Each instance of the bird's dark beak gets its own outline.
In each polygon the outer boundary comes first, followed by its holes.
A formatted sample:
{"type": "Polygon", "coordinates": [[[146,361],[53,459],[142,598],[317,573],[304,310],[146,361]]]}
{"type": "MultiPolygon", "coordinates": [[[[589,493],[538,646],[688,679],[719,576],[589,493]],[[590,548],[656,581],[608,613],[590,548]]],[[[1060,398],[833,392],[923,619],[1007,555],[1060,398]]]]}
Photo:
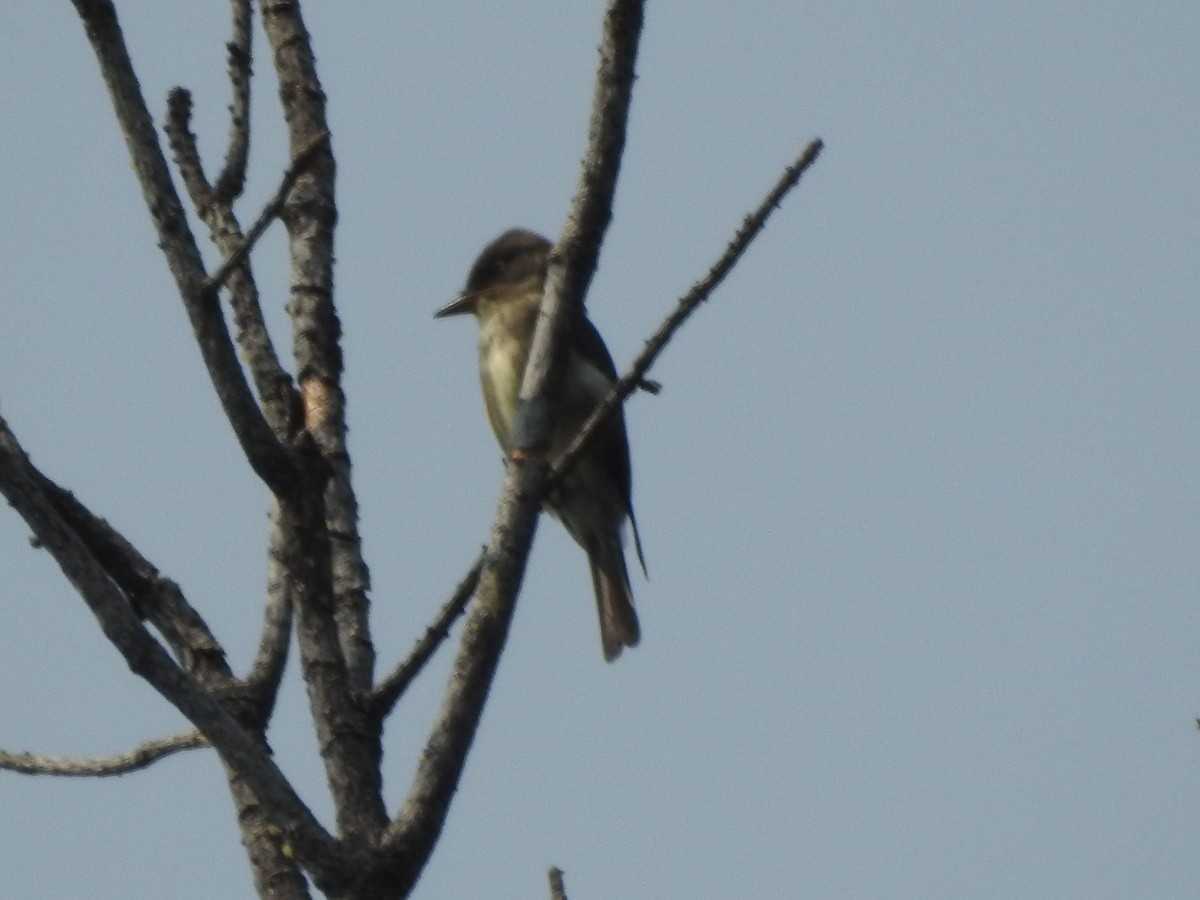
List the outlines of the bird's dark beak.
{"type": "Polygon", "coordinates": [[[434,318],[442,318],[475,312],[478,294],[474,293],[465,293],[446,304],[435,312],[434,318]]]}

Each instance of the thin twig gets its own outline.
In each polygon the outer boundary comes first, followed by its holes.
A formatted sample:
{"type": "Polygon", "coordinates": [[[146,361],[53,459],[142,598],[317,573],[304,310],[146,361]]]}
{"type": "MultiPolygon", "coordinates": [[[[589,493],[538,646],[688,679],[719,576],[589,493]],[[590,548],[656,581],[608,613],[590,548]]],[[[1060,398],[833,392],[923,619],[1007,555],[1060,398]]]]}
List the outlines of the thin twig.
{"type": "Polygon", "coordinates": [[[771,213],[817,159],[823,147],[823,142],[817,138],[809,144],[799,158],[785,170],[781,177],[757,208],[747,216],[722,255],[703,279],[695,284],[652,336],[627,372],[613,387],[580,428],[569,445],[553,464],[549,488],[553,486],[581,455],[592,435],[607,416],[634,390],[642,386],[647,372],[675,333],[702,302],[708,298],[737,262],[752,241],[761,231],[771,213]]]}
{"type": "Polygon", "coordinates": [[[272,221],[280,215],[287,200],[292,187],[316,157],[318,151],[326,147],[329,141],[328,131],[316,136],[301,149],[285,172],[277,192],[264,207],[258,218],[247,234],[242,244],[228,256],[221,266],[205,283],[204,288],[210,290],[221,287],[232,271],[243,262],[272,221]]]}
{"type": "Polygon", "coordinates": [[[216,204],[214,193],[205,173],[199,154],[197,140],[190,127],[192,112],[192,96],[190,91],[181,87],[177,87],[168,92],[166,121],[164,127],[174,159],[192,203],[203,218],[216,204]]]}
{"type": "Polygon", "coordinates": [[[247,690],[260,713],[262,724],[266,724],[272,711],[286,665],[294,615],[292,582],[281,545],[282,532],[279,526],[278,500],[272,499],[268,544],[268,567],[267,594],[262,632],[256,656],[246,680],[247,690]]]}
{"type": "Polygon", "coordinates": [[[75,777],[105,777],[126,774],[146,768],[158,761],[178,752],[211,746],[199,732],[194,730],[147,741],[126,752],[102,757],[67,757],[36,755],[31,753],[12,753],[0,750],[0,769],[31,775],[45,775],[75,777]]]}
{"type": "Polygon", "coordinates": [[[232,90],[232,99],[230,107],[230,136],[224,166],[215,186],[216,197],[227,206],[240,196],[244,188],[249,146],[251,80],[251,0],[233,0],[232,38],[228,44],[228,69],[232,90]]]}
{"type": "Polygon", "coordinates": [[[482,552],[462,581],[417,642],[409,656],[399,664],[395,670],[377,684],[370,697],[370,709],[377,718],[386,717],[407,688],[441,644],[449,635],[451,625],[465,610],[476,588],[484,560],[482,552]]]}
{"type": "Polygon", "coordinates": [[[551,895],[551,900],[567,900],[564,882],[564,874],[562,870],[557,867],[552,867],[548,873],[551,895]]]}

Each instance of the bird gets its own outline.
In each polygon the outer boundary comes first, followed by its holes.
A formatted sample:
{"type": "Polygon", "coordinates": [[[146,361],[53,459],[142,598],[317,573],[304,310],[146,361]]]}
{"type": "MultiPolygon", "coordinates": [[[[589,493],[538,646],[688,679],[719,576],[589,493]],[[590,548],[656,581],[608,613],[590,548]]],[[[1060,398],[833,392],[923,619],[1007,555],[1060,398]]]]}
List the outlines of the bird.
{"type": "MultiPolygon", "coordinates": [[[[626,519],[630,520],[638,559],[644,574],[646,567],[631,500],[631,466],[624,418],[619,405],[597,430],[581,457],[544,499],[544,508],[557,518],[587,555],[598,611],[603,657],[610,663],[626,648],[639,644],[640,630],[624,555],[621,529],[626,519]]],[[[506,459],[512,458],[520,386],[534,337],[552,245],[545,237],[524,229],[510,229],[488,244],[475,260],[462,293],[435,312],[436,319],[472,313],[480,325],[478,349],[481,386],[488,420],[506,459]]],[[[557,458],[618,378],[613,361],[598,331],[581,309],[569,312],[567,357],[549,450],[557,458]]]]}

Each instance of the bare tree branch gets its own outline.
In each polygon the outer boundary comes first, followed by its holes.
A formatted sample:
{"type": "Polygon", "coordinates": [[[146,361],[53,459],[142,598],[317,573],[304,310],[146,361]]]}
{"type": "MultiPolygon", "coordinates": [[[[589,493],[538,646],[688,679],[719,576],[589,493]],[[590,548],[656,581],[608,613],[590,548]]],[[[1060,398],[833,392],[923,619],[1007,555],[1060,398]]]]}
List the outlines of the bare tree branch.
{"type": "Polygon", "coordinates": [[[40,479],[5,421],[0,417],[0,491],[28,525],[39,543],[46,548],[95,616],[106,637],[122,655],[133,672],[147,681],[197,727],[226,763],[241,774],[261,804],[271,807],[274,824],[284,833],[294,852],[320,880],[335,881],[345,876],[341,849],[311,814],[274,763],[261,740],[241,726],[197,680],[179,667],[141,624],[132,603],[54,507],[42,489],[40,479]]]}
{"type": "Polygon", "coordinates": [[[175,87],[167,95],[167,116],[164,128],[176,164],[193,205],[203,219],[213,228],[208,219],[218,204],[214,191],[206,175],[200,158],[196,137],[191,131],[192,96],[190,91],[181,87],[175,87]]]}
{"type": "MultiPolygon", "coordinates": [[[[259,743],[264,744],[263,732],[275,702],[290,632],[290,614],[271,631],[273,607],[269,598],[263,642],[276,641],[276,670],[251,672],[261,677],[242,688],[231,675],[223,651],[198,613],[188,604],[177,584],[163,577],[120,533],[88,510],[72,494],[56,485],[26,461],[28,469],[65,522],[77,532],[96,558],[131,601],[131,605],[161,632],[187,670],[227,705],[239,721],[253,730],[259,743]]],[[[294,855],[280,842],[279,831],[247,779],[228,763],[224,764],[247,852],[250,858],[256,883],[274,885],[262,896],[301,898],[308,897],[307,887],[294,855]]]]}
{"type": "MultiPolygon", "coordinates": [[[[562,258],[560,267],[551,262],[545,293],[548,299],[561,291],[570,306],[581,308],[597,264],[602,241],[612,216],[612,205],[625,144],[628,113],[631,104],[638,44],[643,23],[643,2],[610,2],[606,13],[589,123],[588,146],[583,160],[581,176],[565,225],[556,246],[562,258]],[[557,277],[562,279],[561,285],[552,283],[557,277]]],[[[532,353],[539,353],[536,341],[532,353]]]]}
{"type": "Polygon", "coordinates": [[[163,636],[183,667],[209,689],[228,696],[235,691],[236,682],[227,664],[224,651],[198,612],[188,602],[177,584],[164,576],[121,534],[106,521],[94,514],[70,492],[60,487],[26,460],[27,470],[57,513],[83,543],[95,560],[129,600],[135,613],[149,621],[163,636]]]}
{"type": "Polygon", "coordinates": [[[264,725],[270,716],[286,665],[294,608],[292,582],[281,545],[282,533],[279,523],[278,501],[273,500],[270,516],[268,559],[267,597],[264,612],[264,623],[256,656],[246,680],[247,692],[258,703],[262,713],[261,721],[264,725]]]}
{"type": "Polygon", "coordinates": [[[216,291],[207,287],[203,262],[172,181],[127,51],[111,0],[73,0],[94,50],[106,84],[164,254],[181,295],[211,379],[223,409],[252,468],[277,494],[294,485],[295,471],[287,451],[274,436],[250,392],[220,310],[216,291]]]}
{"type": "Polygon", "coordinates": [[[747,216],[722,255],[702,280],[696,283],[648,341],[625,375],[617,382],[581,427],[567,448],[554,463],[551,486],[578,460],[592,435],[607,416],[635,390],[646,383],[645,375],[675,333],[702,302],[708,298],[737,262],[751,242],[761,231],[771,213],[817,159],[823,147],[822,141],[818,139],[809,144],[798,159],[786,169],[781,177],[757,208],[747,216]]]}
{"type": "MultiPolygon", "coordinates": [[[[285,831],[275,824],[272,808],[266,803],[261,802],[247,780],[237,769],[226,764],[225,772],[235,806],[242,842],[248,858],[256,892],[264,900],[311,900],[308,882],[300,867],[308,862],[300,857],[285,831]]],[[[345,882],[345,865],[330,868],[325,874],[308,866],[318,884],[330,885],[345,882]]]]}
{"type": "Polygon", "coordinates": [[[207,280],[206,287],[215,291],[228,284],[238,344],[253,378],[266,416],[277,436],[283,440],[290,439],[302,425],[300,399],[291,378],[280,364],[264,320],[249,260],[249,254],[272,220],[280,214],[288,193],[298,177],[311,162],[318,147],[317,141],[305,148],[286,170],[278,190],[263,210],[248,236],[243,235],[231,201],[210,187],[200,160],[196,139],[190,130],[191,96],[185,89],[177,88],[170,92],[165,130],[174,156],[193,204],[201,218],[208,226],[212,239],[226,259],[216,273],[207,280]]]}
{"type": "Polygon", "coordinates": [[[232,90],[232,99],[230,109],[230,136],[224,166],[217,180],[215,194],[223,205],[229,205],[243,193],[249,148],[251,77],[251,29],[252,13],[250,0],[231,0],[233,19],[231,41],[227,44],[228,58],[228,69],[232,90]]]}
{"type": "Polygon", "coordinates": [[[336,220],[334,159],[329,141],[324,97],[309,38],[297,3],[262,0],[260,9],[275,68],[293,158],[319,140],[312,161],[294,185],[282,216],[289,235],[293,356],[303,404],[306,431],[321,454],[320,482],[313,459],[304,458],[308,496],[280,502],[282,527],[291,534],[282,543],[293,571],[304,573],[295,579],[298,646],[327,775],[336,804],[339,834],[355,848],[371,844],[387,822],[379,762],[382,755],[381,729],[366,712],[365,701],[372,682],[375,656],[369,632],[367,591],[370,577],[362,555],[346,437],[340,325],[333,299],[334,228],[336,220]]]}
{"type": "Polygon", "coordinates": [[[465,610],[476,588],[485,557],[481,554],[441,610],[407,658],[374,688],[370,698],[370,707],[373,715],[382,719],[389,714],[400,697],[447,637],[452,624],[465,610]]]}
{"type": "Polygon", "coordinates": [[[282,564],[291,587],[296,593],[296,627],[302,670],[326,773],[337,811],[339,833],[346,838],[365,841],[382,830],[387,821],[379,763],[382,755],[379,724],[367,714],[365,705],[352,691],[334,622],[332,605],[329,542],[319,505],[319,482],[309,494],[310,500],[281,501],[273,524],[281,533],[271,538],[273,546],[280,547],[282,564]]]}
{"type": "MultiPolygon", "coordinates": [[[[365,695],[374,680],[375,653],[369,633],[369,571],[362,554],[357,501],[351,485],[351,465],[346,443],[345,399],[341,383],[343,364],[340,343],[340,323],[333,301],[334,227],[337,213],[334,198],[335,161],[327,143],[293,190],[284,217],[289,233],[292,265],[290,313],[293,325],[293,354],[304,407],[305,424],[332,473],[325,486],[325,513],[331,541],[335,620],[354,692],[365,695]]],[[[325,96],[318,78],[311,47],[298,5],[288,0],[261,0],[262,19],[272,50],[293,156],[298,154],[318,136],[329,132],[325,108],[325,96]]]]}
{"type": "MultiPolygon", "coordinates": [[[[183,665],[222,701],[241,723],[252,729],[258,742],[265,747],[264,731],[275,704],[290,634],[290,605],[280,613],[269,595],[264,633],[256,668],[244,687],[233,678],[223,652],[196,611],[187,603],[176,583],[165,578],[116,531],[88,511],[70,494],[37,473],[57,510],[81,536],[114,579],[153,625],[162,633],[183,665]]],[[[295,857],[280,840],[280,831],[272,822],[270,809],[260,801],[249,780],[228,763],[223,763],[256,884],[273,886],[261,895],[299,900],[309,895],[295,857]]]]}
{"type": "Polygon", "coordinates": [[[103,757],[56,757],[23,753],[12,753],[0,750],[0,768],[24,774],[76,777],[103,777],[126,774],[146,768],[158,761],[178,752],[210,746],[207,741],[198,731],[190,731],[147,741],[126,752],[103,757]]]}
{"type": "MultiPolygon", "coordinates": [[[[280,364],[264,320],[248,254],[269,223],[278,214],[288,190],[310,157],[306,153],[291,165],[275,198],[264,211],[249,238],[243,237],[232,203],[243,192],[249,145],[249,112],[251,64],[251,6],[249,0],[231,0],[233,19],[231,40],[227,46],[232,94],[230,135],[225,164],[215,189],[209,186],[190,127],[190,93],[179,88],[169,94],[166,132],[192,202],[227,262],[206,284],[214,294],[228,286],[238,346],[253,378],[266,420],[279,440],[290,441],[303,425],[300,397],[290,376],[280,364]]],[[[260,896],[284,900],[308,900],[308,886],[295,858],[246,779],[234,767],[224,766],[255,884],[260,896]]],[[[275,706],[290,641],[292,614],[291,596],[283,579],[269,582],[260,647],[238,702],[239,717],[262,736],[275,706]]]]}
{"type": "Polygon", "coordinates": [[[564,882],[564,874],[562,870],[557,867],[552,867],[548,873],[550,886],[551,900],[567,900],[564,882]]]}
{"type": "MultiPolygon", "coordinates": [[[[514,463],[508,467],[472,611],[465,626],[449,683],[409,794],[385,838],[384,848],[405,858],[400,891],[407,891],[419,876],[439,834],[471,744],[510,625],[535,528],[549,467],[534,456],[514,455],[514,463]]],[[[555,385],[549,374],[562,363],[562,341],[553,340],[571,303],[580,303],[581,294],[566,295],[570,287],[580,291],[587,285],[610,212],[627,116],[643,6],[641,0],[612,0],[606,16],[587,152],[579,185],[561,244],[566,248],[558,264],[568,268],[555,274],[553,259],[530,359],[523,382],[514,443],[523,451],[548,446],[552,427],[548,401],[555,385]]]]}

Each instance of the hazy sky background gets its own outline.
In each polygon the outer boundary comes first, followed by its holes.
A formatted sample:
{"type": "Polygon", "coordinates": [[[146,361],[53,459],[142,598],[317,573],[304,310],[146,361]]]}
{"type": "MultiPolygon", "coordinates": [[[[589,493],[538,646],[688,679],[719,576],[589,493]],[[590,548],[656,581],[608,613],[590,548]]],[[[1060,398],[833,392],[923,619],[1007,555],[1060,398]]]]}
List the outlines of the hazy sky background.
{"type": "MultiPolygon", "coordinates": [[[[562,866],[571,898],[1184,898],[1200,884],[1200,609],[1197,604],[1200,281],[1200,4],[723,2],[650,3],[615,217],[588,306],[622,368],[803,145],[819,134],[828,149],[724,287],[681,333],[652,374],[665,388],[628,404],[636,502],[652,580],[635,580],[644,644],[611,667],[602,663],[585,558],[552,520],[542,522],[508,650],[447,828],[418,897],[547,897],[546,868],[562,866]]],[[[558,234],[578,174],[599,35],[600,3],[307,3],[340,168],[337,300],[345,332],[349,421],[382,670],[404,655],[486,539],[502,471],[478,393],[473,324],[432,320],[486,241],[513,224],[558,234]]],[[[188,592],[244,672],[258,638],[267,501],[222,419],[150,225],[90,49],[69,3],[9,4],[0,29],[0,221],[5,299],[0,305],[0,410],[39,465],[120,529],[188,592]]],[[[216,756],[196,751],[116,781],[60,781],[0,773],[0,895],[9,898],[251,897],[250,878],[216,756]]],[[[11,509],[0,513],[0,747],[58,754],[109,754],[184,726],[181,718],[129,671],[11,509]]],[[[227,3],[118,3],[145,94],[160,121],[172,85],[192,87],[205,162],[217,166],[225,142],[227,3]]],[[[325,822],[331,810],[294,668],[269,738],[281,764],[325,822]]],[[[240,213],[253,220],[287,162],[273,74],[259,33],[251,182],[240,213]]],[[[402,798],[446,673],[446,651],[391,721],[384,761],[391,808],[402,798]]],[[[286,254],[279,225],[253,255],[260,286],[285,354],[286,254]]]]}

